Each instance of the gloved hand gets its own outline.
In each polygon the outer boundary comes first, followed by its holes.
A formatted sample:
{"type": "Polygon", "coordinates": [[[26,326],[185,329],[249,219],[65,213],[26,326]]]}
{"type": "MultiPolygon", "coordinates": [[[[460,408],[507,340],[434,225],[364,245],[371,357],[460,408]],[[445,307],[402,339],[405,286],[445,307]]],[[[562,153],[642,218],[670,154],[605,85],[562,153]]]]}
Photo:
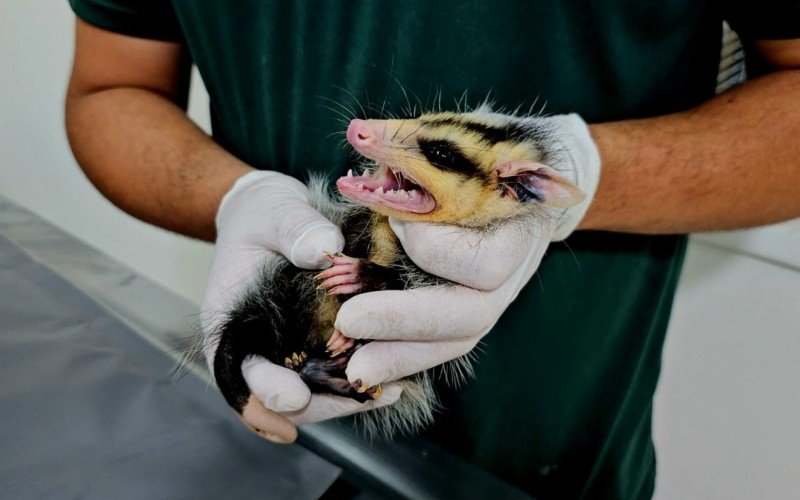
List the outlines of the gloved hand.
{"type": "Polygon", "coordinates": [[[371,292],[355,296],[342,305],[334,326],[345,335],[352,338],[378,340],[361,347],[351,358],[346,371],[349,381],[360,379],[366,387],[395,380],[430,368],[469,353],[498,320],[504,311],[534,274],[550,242],[564,239],[576,228],[588,209],[598,184],[600,171],[599,154],[586,125],[577,114],[540,119],[558,143],[549,145],[561,154],[554,155],[559,163],[549,165],[571,181],[587,195],[579,205],[555,212],[555,218],[538,220],[535,225],[511,223],[489,234],[454,227],[390,220],[390,224],[410,258],[423,270],[466,286],[440,287],[371,292]]]}
{"type": "MultiPolygon", "coordinates": [[[[200,319],[203,332],[215,332],[228,311],[251,283],[262,267],[283,254],[295,266],[307,269],[319,269],[329,266],[323,252],[340,252],[344,245],[344,239],[338,228],[309,205],[309,192],[305,185],[296,179],[276,172],[254,171],[239,178],[222,200],[216,219],[217,239],[201,310],[200,319]]],[[[275,424],[266,437],[278,442],[291,442],[297,437],[295,425],[314,422],[392,403],[400,396],[401,388],[395,384],[386,384],[379,400],[362,404],[352,400],[328,395],[312,395],[297,373],[261,358],[252,358],[243,364],[243,374],[252,392],[266,408],[277,413],[271,421],[275,424]]],[[[209,335],[204,340],[203,351],[212,373],[215,345],[209,335]]]]}

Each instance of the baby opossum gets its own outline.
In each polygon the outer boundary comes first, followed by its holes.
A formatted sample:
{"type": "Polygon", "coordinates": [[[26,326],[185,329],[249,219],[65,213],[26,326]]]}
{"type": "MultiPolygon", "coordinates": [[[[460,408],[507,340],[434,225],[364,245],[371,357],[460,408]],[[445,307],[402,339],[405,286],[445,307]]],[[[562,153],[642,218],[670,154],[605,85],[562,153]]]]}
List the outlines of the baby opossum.
{"type": "MultiPolygon", "coordinates": [[[[343,198],[333,196],[319,183],[312,187],[315,207],[341,228],[347,242],[342,254],[328,255],[331,267],[321,272],[299,269],[285,261],[262,271],[249,290],[228,314],[213,339],[218,343],[213,363],[214,378],[224,397],[252,430],[263,435],[258,423],[268,420],[264,407],[250,391],[242,373],[242,362],[256,355],[296,371],[312,392],[334,394],[364,402],[380,395],[380,387],[362,387],[359,380],[350,384],[344,371],[353,352],[362,344],[334,331],[334,321],[341,304],[356,294],[380,290],[449,285],[446,281],[422,271],[407,257],[388,223],[388,218],[455,225],[485,232],[509,223],[531,224],[545,217],[558,217],[560,210],[580,202],[585,195],[570,181],[545,164],[562,164],[570,159],[559,157],[558,138],[537,119],[495,113],[485,105],[466,113],[439,112],[410,119],[352,120],[346,133],[348,143],[367,160],[363,174],[340,177],[336,184],[343,198]]],[[[364,414],[374,431],[388,436],[399,430],[413,431],[431,420],[434,398],[429,375],[424,373],[403,380],[404,389],[399,402],[364,414]]],[[[454,363],[469,363],[465,358],[454,363]]]]}

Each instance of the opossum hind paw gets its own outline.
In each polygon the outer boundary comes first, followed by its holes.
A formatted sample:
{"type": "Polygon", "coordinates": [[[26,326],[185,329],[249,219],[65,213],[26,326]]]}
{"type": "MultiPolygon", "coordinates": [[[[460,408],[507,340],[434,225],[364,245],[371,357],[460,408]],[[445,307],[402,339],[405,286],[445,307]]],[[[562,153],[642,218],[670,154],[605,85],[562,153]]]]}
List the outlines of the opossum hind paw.
{"type": "Polygon", "coordinates": [[[347,379],[345,369],[351,356],[347,355],[332,359],[309,358],[297,371],[304,382],[308,385],[312,392],[332,394],[350,398],[362,402],[369,401],[380,396],[380,390],[372,388],[365,390],[361,389],[360,381],[351,384],[347,379]]]}

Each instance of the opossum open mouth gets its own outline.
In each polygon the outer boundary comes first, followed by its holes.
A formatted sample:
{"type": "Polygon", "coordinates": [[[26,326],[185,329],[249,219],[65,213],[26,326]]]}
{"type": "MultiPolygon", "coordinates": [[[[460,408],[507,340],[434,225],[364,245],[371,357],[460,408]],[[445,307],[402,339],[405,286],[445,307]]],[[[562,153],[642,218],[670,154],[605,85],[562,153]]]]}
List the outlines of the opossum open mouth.
{"type": "Polygon", "coordinates": [[[358,176],[354,176],[352,171],[348,171],[348,175],[337,180],[337,187],[344,196],[357,202],[367,205],[382,205],[399,211],[422,214],[428,213],[436,209],[436,203],[433,197],[419,185],[414,182],[400,172],[381,164],[374,172],[369,170],[358,176]]]}

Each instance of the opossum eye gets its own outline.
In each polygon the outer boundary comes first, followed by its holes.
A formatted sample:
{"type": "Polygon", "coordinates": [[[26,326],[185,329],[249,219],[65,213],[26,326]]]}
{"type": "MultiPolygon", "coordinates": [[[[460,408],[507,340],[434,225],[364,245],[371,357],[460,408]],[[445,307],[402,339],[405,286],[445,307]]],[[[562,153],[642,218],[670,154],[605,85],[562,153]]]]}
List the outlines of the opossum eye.
{"type": "Polygon", "coordinates": [[[452,150],[444,145],[440,144],[435,144],[430,148],[430,153],[435,159],[443,164],[448,164],[452,162],[453,156],[452,150]]]}
{"type": "Polygon", "coordinates": [[[430,164],[437,167],[468,175],[475,174],[478,170],[478,166],[474,163],[461,152],[455,144],[444,140],[436,140],[418,139],[418,145],[421,152],[430,164]]]}

